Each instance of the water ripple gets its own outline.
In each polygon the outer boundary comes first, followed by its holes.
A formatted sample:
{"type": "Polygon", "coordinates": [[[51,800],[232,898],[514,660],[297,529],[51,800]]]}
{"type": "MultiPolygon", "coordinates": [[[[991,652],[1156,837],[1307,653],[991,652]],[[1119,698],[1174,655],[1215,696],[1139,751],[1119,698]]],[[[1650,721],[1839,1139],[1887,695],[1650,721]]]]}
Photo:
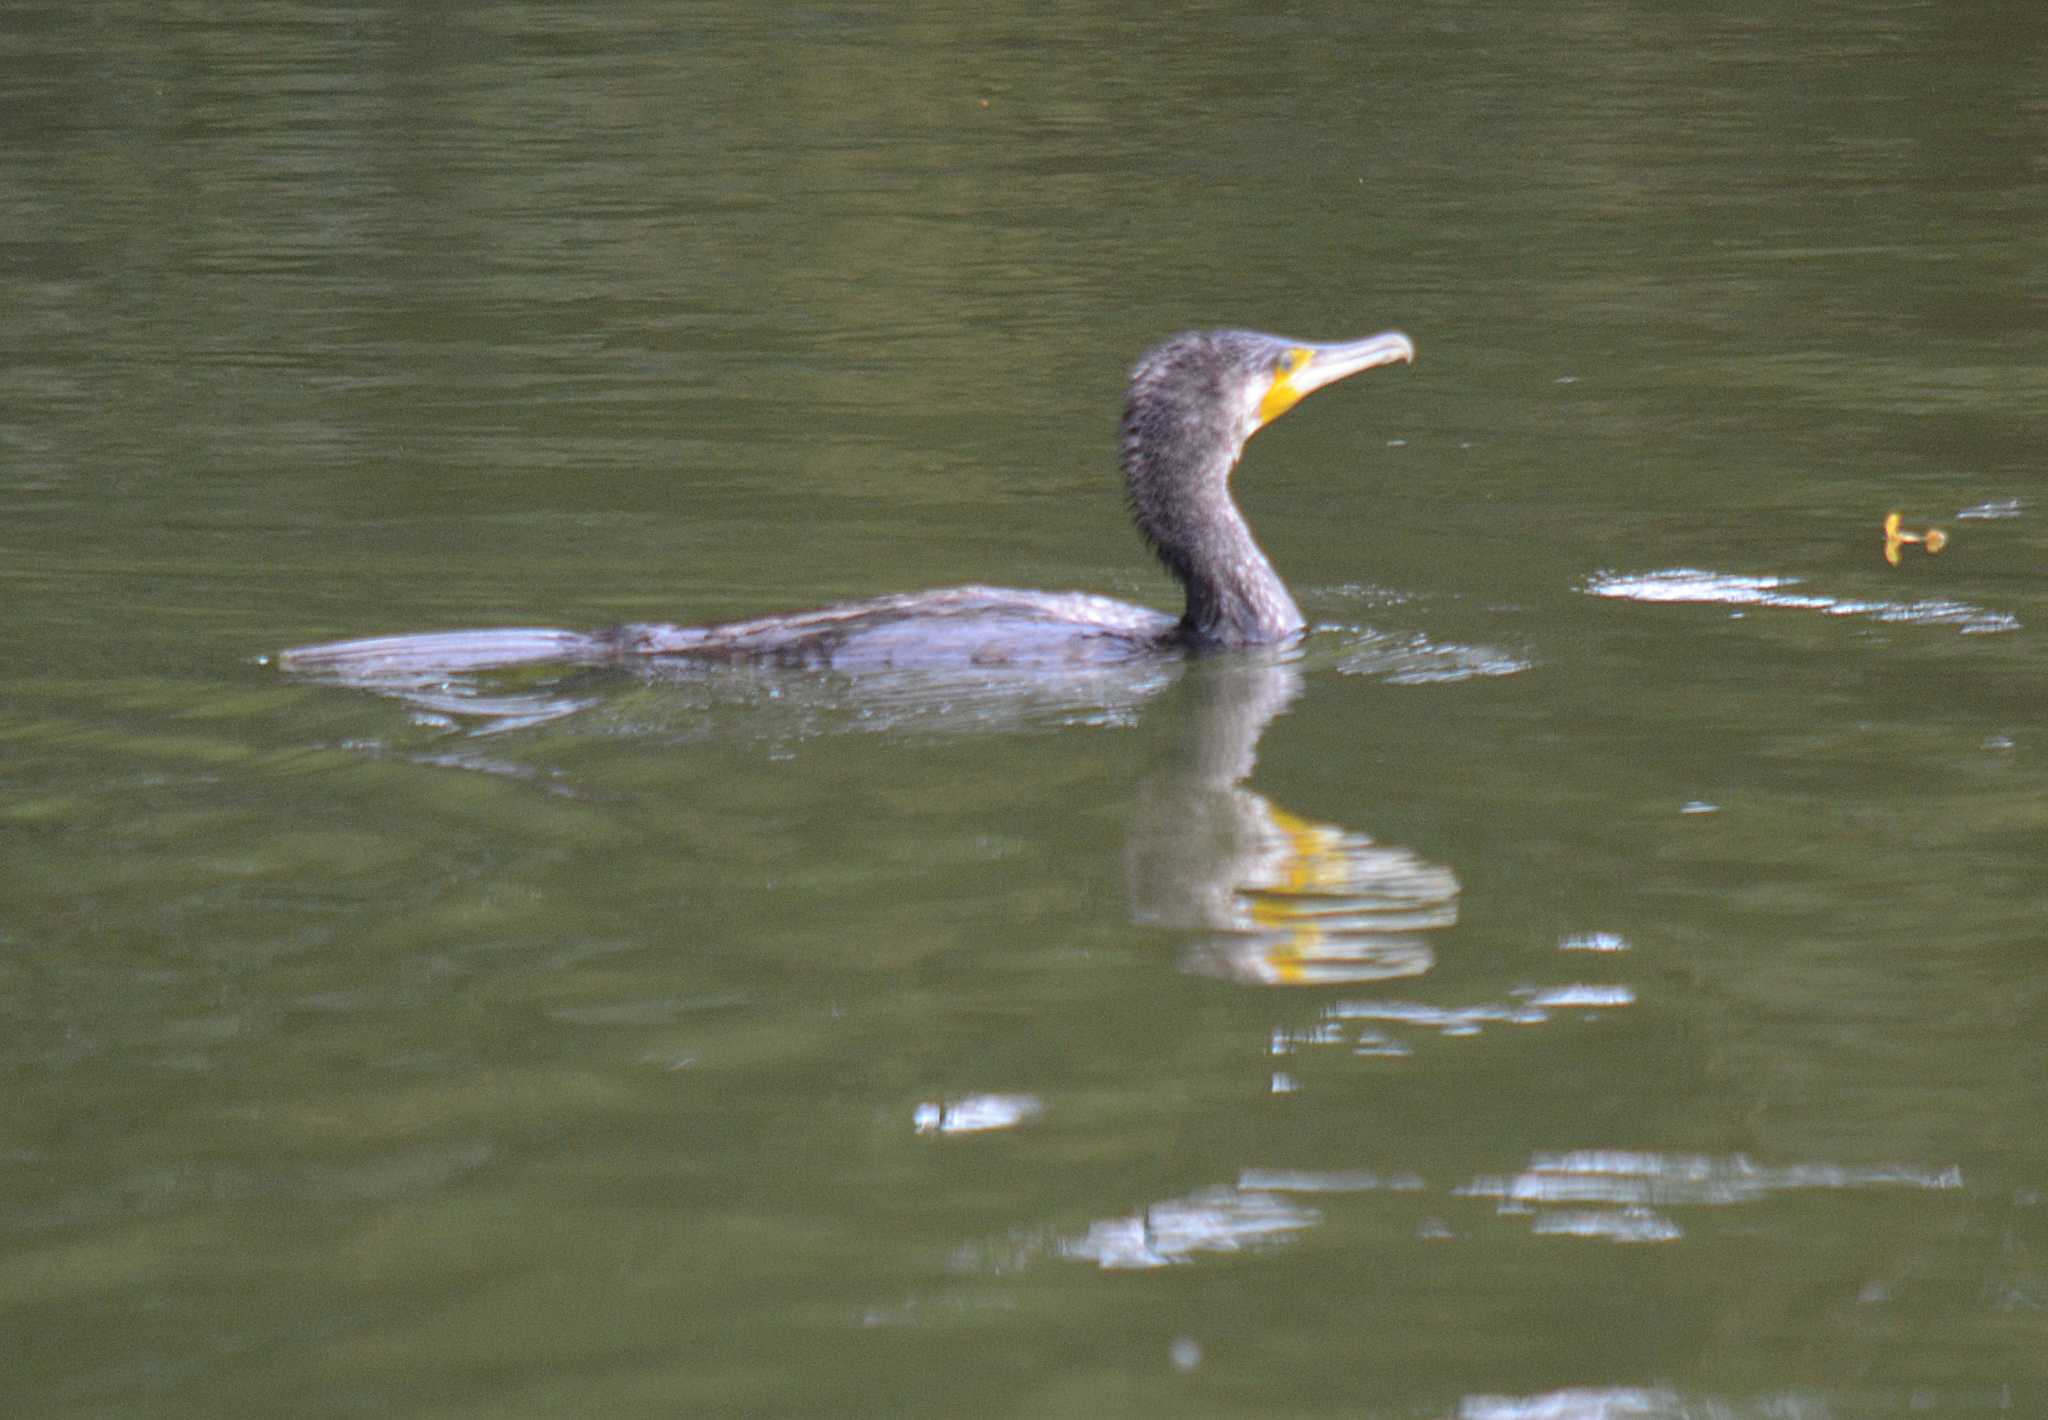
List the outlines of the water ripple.
{"type": "Polygon", "coordinates": [[[1334,666],[1339,673],[1370,676],[1401,685],[1435,684],[1514,675],[1531,669],[1533,661],[1500,647],[1434,642],[1420,634],[1398,635],[1374,631],[1346,629],[1344,650],[1334,666]]]}
{"type": "Polygon", "coordinates": [[[1676,568],[1640,573],[1598,572],[1587,579],[1582,589],[1590,595],[1648,603],[1688,603],[1819,611],[1826,615],[1867,617],[1881,622],[1955,626],[1965,635],[2018,631],[2021,625],[2017,616],[1950,599],[1926,599],[1907,602],[1840,598],[1796,590],[1803,582],[1797,577],[1730,574],[1691,568],[1676,568]]]}

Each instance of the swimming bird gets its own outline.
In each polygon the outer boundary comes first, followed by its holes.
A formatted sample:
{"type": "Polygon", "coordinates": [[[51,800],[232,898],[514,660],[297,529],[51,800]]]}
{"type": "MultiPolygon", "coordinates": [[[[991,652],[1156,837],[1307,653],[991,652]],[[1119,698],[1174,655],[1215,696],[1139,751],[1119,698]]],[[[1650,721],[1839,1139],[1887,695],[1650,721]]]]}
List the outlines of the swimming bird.
{"type": "Polygon", "coordinates": [[[1230,478],[1250,437],[1313,391],[1361,371],[1414,358],[1414,345],[1398,330],[1343,343],[1315,343],[1229,329],[1178,334],[1145,353],[1130,375],[1122,423],[1122,462],[1129,507],[1139,532],[1186,593],[1181,616],[1104,597],[976,585],[896,594],[805,611],[699,626],[631,624],[594,632],[539,628],[505,628],[386,636],[292,648],[278,658],[284,669],[358,682],[459,673],[535,663],[655,665],[668,658],[843,669],[1090,664],[1152,654],[1283,643],[1304,632],[1302,613],[1259,546],[1230,492],[1230,478]]]}

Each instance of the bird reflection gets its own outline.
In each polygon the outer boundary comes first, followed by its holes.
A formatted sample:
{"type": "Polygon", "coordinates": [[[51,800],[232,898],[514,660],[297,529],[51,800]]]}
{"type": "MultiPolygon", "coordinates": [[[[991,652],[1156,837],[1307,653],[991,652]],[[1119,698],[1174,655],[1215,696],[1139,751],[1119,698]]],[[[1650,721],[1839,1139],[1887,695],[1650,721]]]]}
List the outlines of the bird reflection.
{"type": "MultiPolygon", "coordinates": [[[[1247,786],[1263,731],[1301,695],[1304,680],[1293,650],[1248,648],[1220,655],[1126,661],[1056,676],[1012,668],[886,672],[855,676],[683,663],[654,676],[667,694],[632,708],[637,733],[659,733],[667,719],[694,724],[721,706],[743,712],[725,721],[731,731],[787,740],[837,730],[996,733],[1044,724],[1133,724],[1141,708],[1178,683],[1183,700],[1169,751],[1140,787],[1125,856],[1130,913],[1140,923],[1197,931],[1183,962],[1193,972],[1259,985],[1339,985],[1419,976],[1435,964],[1429,935],[1455,924],[1460,884],[1451,869],[1348,828],[1293,814],[1247,786]]],[[[387,667],[351,681],[406,702],[429,724],[481,734],[536,727],[608,700],[603,671],[575,667],[544,673],[500,669],[465,675],[387,667]]],[[[464,756],[436,760],[496,772],[522,772],[464,756]]]]}
{"type": "Polygon", "coordinates": [[[1184,958],[1188,969],[1261,985],[1325,985],[1409,977],[1429,971],[1435,958],[1427,936],[1456,922],[1459,883],[1450,869],[1352,830],[1307,819],[1287,811],[1246,786],[1264,729],[1300,695],[1300,670],[1282,652],[1207,659],[1191,665],[1182,685],[1190,705],[1167,760],[1142,786],[1126,858],[1130,909],[1139,922],[1204,932],[1184,958]]]}

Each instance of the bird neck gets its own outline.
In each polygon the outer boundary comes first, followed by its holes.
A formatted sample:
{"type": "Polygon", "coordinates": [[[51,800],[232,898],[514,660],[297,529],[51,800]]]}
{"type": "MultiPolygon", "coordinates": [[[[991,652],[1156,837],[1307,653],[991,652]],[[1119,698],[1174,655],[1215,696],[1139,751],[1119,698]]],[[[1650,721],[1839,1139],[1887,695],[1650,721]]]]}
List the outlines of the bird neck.
{"type": "Polygon", "coordinates": [[[1291,639],[1306,625],[1291,595],[1254,538],[1229,489],[1229,479],[1242,443],[1175,439],[1163,443],[1139,438],[1126,441],[1125,469],[1132,510],[1139,529],[1186,593],[1186,609],[1174,635],[1185,643],[1204,646],[1268,644],[1291,639]]]}

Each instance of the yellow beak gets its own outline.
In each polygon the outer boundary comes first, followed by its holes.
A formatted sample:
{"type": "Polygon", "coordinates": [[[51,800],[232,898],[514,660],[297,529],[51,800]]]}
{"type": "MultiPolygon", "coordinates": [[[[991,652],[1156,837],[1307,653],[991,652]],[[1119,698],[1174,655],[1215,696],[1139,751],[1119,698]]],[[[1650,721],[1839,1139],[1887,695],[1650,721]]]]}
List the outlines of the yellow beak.
{"type": "Polygon", "coordinates": [[[1386,331],[1358,341],[1329,344],[1299,344],[1289,349],[1274,372],[1274,380],[1258,404],[1256,428],[1277,419],[1312,391],[1369,368],[1415,359],[1415,345],[1400,331],[1386,331]]]}

